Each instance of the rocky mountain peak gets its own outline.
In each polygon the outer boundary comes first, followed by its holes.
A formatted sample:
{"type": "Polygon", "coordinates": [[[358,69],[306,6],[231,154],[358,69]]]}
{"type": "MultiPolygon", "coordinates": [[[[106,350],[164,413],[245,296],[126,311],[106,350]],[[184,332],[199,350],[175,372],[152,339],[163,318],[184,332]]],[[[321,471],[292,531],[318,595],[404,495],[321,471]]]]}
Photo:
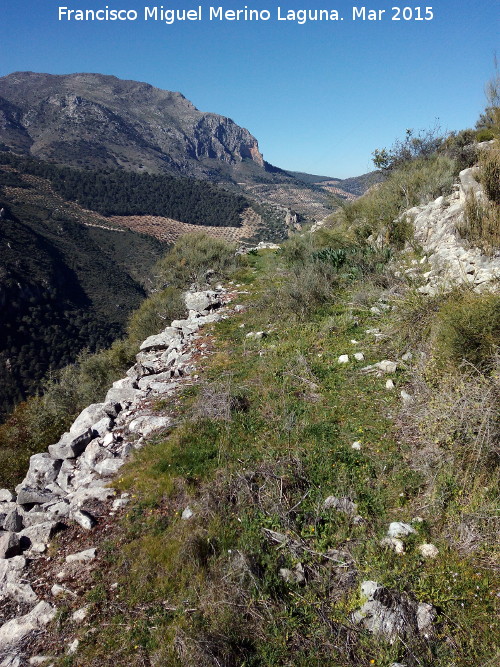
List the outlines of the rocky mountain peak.
{"type": "Polygon", "coordinates": [[[158,89],[147,83],[119,79],[114,76],[91,73],[56,75],[31,72],[16,72],[0,79],[0,123],[9,130],[0,137],[7,146],[41,158],[72,166],[99,167],[123,167],[130,170],[169,171],[205,178],[222,164],[233,165],[248,160],[263,168],[264,162],[256,137],[229,118],[213,113],[201,112],[179,92],[158,89]]]}

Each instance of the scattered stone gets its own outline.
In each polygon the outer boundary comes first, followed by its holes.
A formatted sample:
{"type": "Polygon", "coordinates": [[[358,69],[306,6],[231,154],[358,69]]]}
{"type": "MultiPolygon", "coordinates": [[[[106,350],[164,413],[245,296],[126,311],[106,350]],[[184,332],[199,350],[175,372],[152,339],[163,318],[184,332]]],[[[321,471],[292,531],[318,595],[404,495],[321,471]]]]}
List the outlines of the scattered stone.
{"type": "Polygon", "coordinates": [[[392,522],[389,526],[387,533],[388,538],[394,537],[395,538],[404,537],[416,532],[412,526],[407,523],[401,522],[392,522]]]}
{"type": "Polygon", "coordinates": [[[411,352],[408,352],[403,355],[402,355],[401,359],[406,362],[412,360],[413,356],[411,352]]]}
{"type": "Polygon", "coordinates": [[[74,512],[73,511],[72,516],[73,520],[75,521],[86,530],[91,530],[95,526],[97,522],[95,518],[89,513],[83,510],[78,510],[74,512]]]}
{"type": "Polygon", "coordinates": [[[392,361],[387,360],[383,360],[383,361],[377,363],[375,366],[385,373],[394,373],[397,369],[397,363],[392,361]]]}
{"type": "Polygon", "coordinates": [[[113,501],[112,508],[115,511],[125,506],[129,503],[129,499],[127,498],[120,498],[113,501]]]}
{"type": "Polygon", "coordinates": [[[400,395],[405,405],[411,404],[413,401],[414,400],[412,396],[404,390],[401,390],[400,395]]]}
{"type": "Polygon", "coordinates": [[[351,339],[350,342],[351,344],[355,345],[359,344],[359,341],[355,340],[356,339],[351,339]]]}
{"type": "Polygon", "coordinates": [[[27,615],[11,619],[0,627],[0,651],[11,645],[19,642],[31,632],[40,629],[51,621],[56,616],[56,608],[44,601],[40,601],[27,615]]]}
{"type": "Polygon", "coordinates": [[[437,558],[439,551],[435,545],[426,543],[419,546],[418,550],[424,558],[437,558]]]}
{"type": "Polygon", "coordinates": [[[66,595],[73,596],[71,597],[76,597],[76,594],[65,587],[58,584],[54,584],[51,589],[51,594],[55,597],[62,597],[66,595]]]}
{"type": "Polygon", "coordinates": [[[356,353],[354,355],[355,360],[359,361],[363,361],[364,359],[364,354],[360,352],[356,353]]]}
{"type": "Polygon", "coordinates": [[[356,441],[352,443],[351,448],[355,450],[361,450],[362,445],[360,441],[356,441]]]}
{"type": "Polygon", "coordinates": [[[370,308],[370,311],[372,314],[379,315],[381,314],[381,310],[378,307],[374,306],[370,308]]]}
{"type": "Polygon", "coordinates": [[[90,610],[90,606],[88,605],[86,606],[81,608],[77,610],[72,614],[71,618],[73,622],[77,623],[81,623],[86,619],[88,615],[90,610]]]}
{"type": "Polygon", "coordinates": [[[49,453],[52,458],[56,460],[59,460],[77,457],[81,455],[89,443],[98,435],[92,428],[89,428],[85,431],[77,436],[69,432],[64,434],[57,444],[49,446],[49,453]]]}
{"type": "Polygon", "coordinates": [[[19,555],[21,551],[20,540],[18,534],[11,532],[0,532],[0,559],[8,559],[19,555]]]}
{"type": "Polygon", "coordinates": [[[339,356],[338,361],[339,364],[345,364],[349,362],[349,356],[346,354],[339,356]]]}
{"type": "Polygon", "coordinates": [[[67,555],[65,559],[67,563],[78,562],[88,562],[94,560],[96,556],[96,548],[91,548],[86,550],[72,554],[67,555]]]}
{"type": "Polygon", "coordinates": [[[66,651],[68,655],[72,655],[76,654],[77,651],[80,643],[78,639],[76,639],[68,646],[67,651],[66,651]]]}
{"type": "Polygon", "coordinates": [[[323,509],[334,509],[340,512],[345,513],[349,515],[355,515],[357,512],[357,504],[347,497],[342,497],[328,496],[323,503],[323,509]]]}
{"type": "Polygon", "coordinates": [[[393,550],[398,554],[404,554],[404,544],[400,539],[392,537],[384,537],[380,542],[380,546],[387,547],[393,550]]]}
{"type": "Polygon", "coordinates": [[[421,634],[425,637],[429,637],[432,631],[432,624],[436,613],[433,607],[425,603],[419,603],[399,592],[390,590],[372,581],[364,581],[361,586],[361,592],[366,601],[352,616],[354,622],[361,625],[373,634],[383,636],[392,643],[398,637],[409,637],[421,634]]]}
{"type": "Polygon", "coordinates": [[[6,531],[15,532],[19,532],[23,527],[23,518],[16,507],[7,514],[3,522],[3,529],[6,531]]]}
{"type": "Polygon", "coordinates": [[[0,489],[0,503],[5,502],[10,502],[14,501],[14,496],[10,490],[6,489],[0,489]]]}
{"type": "Polygon", "coordinates": [[[53,661],[56,659],[52,656],[32,656],[29,661],[29,665],[38,666],[44,666],[51,661],[53,661]]]}
{"type": "Polygon", "coordinates": [[[188,507],[187,508],[186,507],[182,513],[181,518],[181,519],[186,520],[188,520],[193,517],[194,514],[192,510],[188,507]]]}
{"type": "Polygon", "coordinates": [[[388,379],[385,384],[385,388],[388,390],[393,390],[396,388],[392,379],[388,379]]]}
{"type": "Polygon", "coordinates": [[[280,568],[279,575],[285,582],[290,583],[302,584],[305,580],[304,571],[302,564],[298,563],[293,570],[286,568],[280,568]]]}

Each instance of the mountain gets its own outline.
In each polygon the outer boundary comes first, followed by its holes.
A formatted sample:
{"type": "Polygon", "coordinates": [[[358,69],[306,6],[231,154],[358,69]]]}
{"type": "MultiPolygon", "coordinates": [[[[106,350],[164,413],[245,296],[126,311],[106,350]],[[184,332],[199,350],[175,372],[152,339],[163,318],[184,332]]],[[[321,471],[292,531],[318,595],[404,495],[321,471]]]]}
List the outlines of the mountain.
{"type": "MultiPolygon", "coordinates": [[[[123,80],[107,75],[88,73],[57,75],[29,72],[17,72],[0,78],[0,144],[16,153],[67,166],[97,169],[122,169],[135,172],[162,173],[206,179],[244,193],[261,204],[269,204],[280,209],[291,209],[306,220],[318,220],[328,216],[331,206],[330,192],[308,175],[284,171],[266,162],[260,152],[257,139],[248,131],[225,116],[200,111],[180,93],[158,89],[146,83],[123,80]]],[[[343,196],[340,185],[338,195],[343,196]]]]}
{"type": "Polygon", "coordinates": [[[236,165],[246,160],[263,168],[264,162],[255,137],[228,118],[212,113],[201,112],[180,93],[161,90],[145,83],[121,80],[113,76],[83,73],[66,75],[39,74],[32,72],[17,72],[0,79],[0,124],[4,143],[39,158],[74,166],[109,167],[151,171],[167,171],[200,177],[212,177],[215,172],[224,173],[226,165],[236,165]]]}

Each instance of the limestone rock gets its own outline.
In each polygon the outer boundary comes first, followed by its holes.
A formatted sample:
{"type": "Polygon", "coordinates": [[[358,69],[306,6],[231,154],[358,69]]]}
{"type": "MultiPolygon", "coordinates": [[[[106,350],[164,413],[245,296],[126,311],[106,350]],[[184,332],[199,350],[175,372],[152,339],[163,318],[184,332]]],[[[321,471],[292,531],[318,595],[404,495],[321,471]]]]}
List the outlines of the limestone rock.
{"type": "Polygon", "coordinates": [[[18,493],[17,501],[20,505],[43,504],[58,499],[57,495],[47,490],[41,490],[30,487],[22,487],[18,493]]]}
{"type": "Polygon", "coordinates": [[[120,458],[107,458],[102,461],[96,464],[95,468],[96,472],[104,477],[109,477],[114,475],[124,463],[124,460],[120,458]]]}
{"type": "Polygon", "coordinates": [[[357,504],[347,497],[342,497],[328,496],[323,503],[323,509],[334,509],[338,511],[349,515],[353,515],[357,514],[357,504]]]}
{"type": "Polygon", "coordinates": [[[372,581],[364,581],[361,587],[362,594],[366,601],[359,610],[354,613],[352,618],[354,622],[361,625],[374,634],[382,636],[392,643],[398,637],[409,637],[421,634],[426,637],[430,636],[435,615],[434,607],[425,603],[419,603],[396,591],[390,590],[372,581]]]}
{"type": "Polygon", "coordinates": [[[390,548],[398,554],[404,554],[404,546],[403,542],[399,539],[394,537],[384,537],[380,542],[381,546],[390,548]]]}
{"type": "Polygon", "coordinates": [[[11,502],[14,500],[14,496],[10,490],[6,489],[0,489],[0,503],[7,502],[11,502]]]}
{"type": "Polygon", "coordinates": [[[96,524],[96,519],[89,513],[83,510],[78,510],[73,512],[71,516],[80,526],[87,530],[91,530],[96,524]]]}
{"type": "Polygon", "coordinates": [[[66,651],[68,655],[72,655],[76,654],[77,651],[80,643],[78,639],[76,639],[67,647],[67,651],[66,651]]]}
{"type": "Polygon", "coordinates": [[[23,529],[19,534],[23,547],[28,549],[31,545],[40,544],[44,544],[46,545],[57,530],[60,525],[57,521],[46,521],[46,522],[33,525],[33,526],[23,529]]]}
{"type": "Polygon", "coordinates": [[[167,327],[164,331],[159,334],[148,337],[140,346],[141,351],[165,349],[169,348],[174,342],[178,343],[180,340],[178,329],[174,327],[167,327]]]}
{"type": "Polygon", "coordinates": [[[392,522],[389,526],[387,534],[388,538],[395,538],[404,537],[416,532],[414,528],[410,525],[406,523],[402,522],[392,522]]]}
{"type": "Polygon", "coordinates": [[[10,510],[3,521],[3,530],[13,532],[18,532],[22,530],[23,524],[23,519],[17,508],[12,508],[14,509],[10,510]]]}
{"type": "Polygon", "coordinates": [[[72,614],[71,618],[73,622],[77,623],[81,623],[87,618],[90,611],[90,606],[87,605],[77,610],[72,614]]]}
{"type": "Polygon", "coordinates": [[[30,456],[30,462],[28,472],[21,486],[28,486],[43,489],[50,483],[56,480],[61,466],[61,460],[56,460],[47,453],[41,453],[30,456]]]}
{"type": "Polygon", "coordinates": [[[220,295],[216,292],[211,290],[200,292],[185,292],[184,297],[186,308],[190,311],[194,311],[205,316],[211,310],[215,309],[221,305],[220,295]]]}
{"type": "Polygon", "coordinates": [[[104,402],[90,405],[82,411],[73,423],[69,430],[70,433],[74,435],[79,435],[87,430],[104,418],[110,418],[106,411],[104,402]]]}
{"type": "Polygon", "coordinates": [[[133,433],[139,434],[146,438],[150,436],[154,432],[167,428],[171,423],[171,419],[168,417],[164,417],[148,415],[144,415],[132,420],[129,424],[129,430],[133,433]]]}
{"type": "Polygon", "coordinates": [[[419,546],[418,550],[424,558],[435,558],[439,555],[439,550],[432,544],[428,544],[426,543],[419,546]]]}
{"type": "Polygon", "coordinates": [[[134,381],[130,378],[124,378],[113,383],[112,387],[108,391],[106,395],[105,402],[114,404],[118,403],[123,407],[133,402],[135,398],[139,395],[139,393],[134,381]]]}
{"type": "Polygon", "coordinates": [[[69,432],[64,434],[57,444],[49,446],[49,454],[54,459],[65,459],[78,457],[82,454],[88,444],[98,435],[92,428],[89,428],[78,435],[73,434],[69,432]]]}
{"type": "Polygon", "coordinates": [[[77,553],[66,555],[66,562],[70,563],[75,562],[89,562],[95,559],[96,555],[96,548],[91,548],[77,553]]]}
{"type": "Polygon", "coordinates": [[[345,364],[349,363],[349,355],[345,354],[344,355],[340,355],[338,358],[338,363],[341,364],[345,364]]]}
{"type": "Polygon", "coordinates": [[[32,631],[40,629],[49,623],[56,616],[56,608],[44,601],[41,601],[26,615],[12,619],[8,621],[0,627],[0,651],[18,642],[28,635],[32,631]]]}
{"type": "Polygon", "coordinates": [[[21,549],[19,536],[17,533],[9,532],[5,532],[1,531],[0,534],[0,559],[7,559],[11,558],[20,554],[21,549]]]}

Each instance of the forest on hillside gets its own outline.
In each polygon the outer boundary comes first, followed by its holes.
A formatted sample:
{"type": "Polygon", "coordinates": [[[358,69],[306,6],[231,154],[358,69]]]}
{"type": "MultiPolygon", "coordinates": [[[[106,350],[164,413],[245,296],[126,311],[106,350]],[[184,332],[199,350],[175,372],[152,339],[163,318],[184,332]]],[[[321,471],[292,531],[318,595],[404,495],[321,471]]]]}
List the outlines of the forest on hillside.
{"type": "Polygon", "coordinates": [[[228,191],[206,181],[202,181],[191,178],[179,178],[164,174],[134,173],[121,170],[81,170],[17,156],[5,151],[0,151],[0,164],[8,164],[17,168],[22,172],[48,179],[57,193],[67,200],[76,202],[81,206],[106,216],[119,215],[149,215],[166,217],[192,224],[221,227],[232,226],[241,226],[241,213],[250,205],[245,197],[228,191]]]}

